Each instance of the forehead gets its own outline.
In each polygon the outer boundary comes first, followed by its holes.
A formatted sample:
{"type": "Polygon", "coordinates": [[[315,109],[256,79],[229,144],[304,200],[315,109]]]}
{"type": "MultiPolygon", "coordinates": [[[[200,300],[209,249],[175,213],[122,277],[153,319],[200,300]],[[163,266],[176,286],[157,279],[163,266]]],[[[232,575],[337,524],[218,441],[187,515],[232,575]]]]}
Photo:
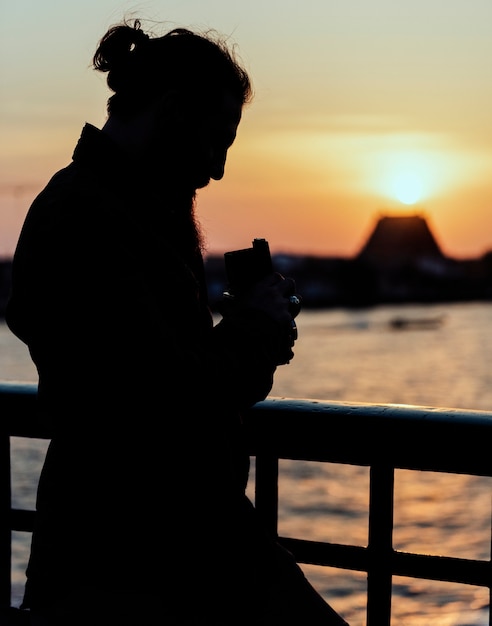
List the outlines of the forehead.
{"type": "Polygon", "coordinates": [[[239,99],[229,92],[225,92],[220,97],[212,111],[209,120],[213,132],[220,133],[224,138],[229,137],[231,144],[234,139],[236,133],[237,127],[240,123],[243,105],[239,99]]]}
{"type": "Polygon", "coordinates": [[[213,110],[212,117],[216,122],[231,126],[237,127],[241,119],[243,103],[229,91],[228,91],[222,93],[218,100],[216,105],[213,110]]]}

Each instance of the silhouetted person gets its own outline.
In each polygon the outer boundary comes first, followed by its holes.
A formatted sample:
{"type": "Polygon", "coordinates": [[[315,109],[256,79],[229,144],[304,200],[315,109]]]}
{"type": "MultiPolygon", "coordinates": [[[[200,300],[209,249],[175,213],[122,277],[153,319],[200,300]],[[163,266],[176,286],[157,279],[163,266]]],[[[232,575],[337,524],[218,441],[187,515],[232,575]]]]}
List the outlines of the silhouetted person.
{"type": "Polygon", "coordinates": [[[28,346],[39,375],[38,405],[53,434],[38,487],[36,530],[33,535],[23,607],[31,609],[32,624],[73,626],[94,624],[196,626],[278,625],[326,626],[345,623],[314,590],[290,555],[265,534],[245,493],[250,461],[243,441],[241,412],[269,394],[276,368],[292,359],[293,327],[288,297],[295,291],[294,281],[272,272],[243,297],[231,304],[215,327],[208,305],[202,257],[203,246],[194,212],[196,190],[223,177],[228,149],[234,141],[243,108],[252,98],[251,80],[220,36],[175,29],[162,36],[147,36],[137,21],[114,26],[102,38],[93,59],[94,69],[104,72],[113,95],[108,99],[108,119],[101,131],[86,123],[69,165],[57,173],[30,206],[14,257],[12,293],[7,312],[8,327],[28,346]]]}

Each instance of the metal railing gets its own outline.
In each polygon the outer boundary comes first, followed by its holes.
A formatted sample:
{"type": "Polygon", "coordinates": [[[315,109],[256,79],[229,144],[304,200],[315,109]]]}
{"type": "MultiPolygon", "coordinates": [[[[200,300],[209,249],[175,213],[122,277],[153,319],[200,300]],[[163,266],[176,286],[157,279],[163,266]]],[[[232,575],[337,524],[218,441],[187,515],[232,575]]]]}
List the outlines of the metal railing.
{"type": "MultiPolygon", "coordinates": [[[[254,406],[245,418],[251,457],[255,457],[255,504],[270,531],[277,536],[278,506],[278,476],[280,459],[337,463],[369,467],[370,480],[368,546],[340,544],[279,536],[279,541],[289,549],[300,563],[333,567],[367,573],[367,626],[391,626],[392,576],[405,576],[421,579],[454,582],[484,587],[489,589],[489,626],[492,626],[490,603],[492,584],[492,561],[427,555],[398,551],[393,548],[394,469],[404,469],[484,476],[492,476],[492,412],[472,411],[401,405],[389,405],[270,398],[254,406]]],[[[10,437],[49,438],[49,433],[36,421],[36,386],[31,384],[0,383],[0,607],[9,606],[11,593],[11,531],[31,531],[35,512],[11,509],[10,437]]]]}

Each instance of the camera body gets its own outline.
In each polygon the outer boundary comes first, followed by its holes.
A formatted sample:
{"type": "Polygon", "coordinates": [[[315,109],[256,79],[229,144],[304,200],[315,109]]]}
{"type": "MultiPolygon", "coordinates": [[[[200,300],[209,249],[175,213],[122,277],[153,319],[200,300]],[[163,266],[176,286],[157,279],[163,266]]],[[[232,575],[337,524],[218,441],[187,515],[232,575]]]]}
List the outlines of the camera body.
{"type": "MultiPolygon", "coordinates": [[[[234,303],[260,280],[274,271],[268,241],[263,238],[255,238],[252,243],[252,247],[224,253],[224,259],[227,282],[227,290],[223,292],[222,315],[234,309],[234,303]]],[[[300,297],[293,294],[290,296],[286,296],[289,302],[289,311],[292,315],[290,331],[288,337],[288,349],[279,357],[278,365],[289,363],[293,355],[291,348],[297,339],[297,328],[295,319],[300,309],[300,297]]]]}
{"type": "Polygon", "coordinates": [[[224,254],[225,269],[228,287],[224,295],[230,297],[239,296],[244,293],[257,282],[274,271],[268,241],[263,238],[255,238],[252,243],[252,247],[228,252],[224,254]]]}

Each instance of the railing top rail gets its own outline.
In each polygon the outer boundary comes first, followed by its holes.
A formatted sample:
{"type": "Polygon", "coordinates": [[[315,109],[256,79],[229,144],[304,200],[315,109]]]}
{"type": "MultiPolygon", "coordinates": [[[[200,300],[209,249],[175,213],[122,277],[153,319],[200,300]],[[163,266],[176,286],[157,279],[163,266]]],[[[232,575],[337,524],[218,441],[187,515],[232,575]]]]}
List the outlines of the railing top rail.
{"type": "Polygon", "coordinates": [[[35,383],[0,381],[0,433],[23,437],[36,438],[49,438],[49,433],[39,419],[36,411],[37,387],[35,383]]]}
{"type": "Polygon", "coordinates": [[[267,400],[256,404],[253,410],[267,409],[269,413],[280,413],[285,414],[299,411],[318,414],[337,414],[341,417],[351,419],[355,416],[368,416],[372,419],[381,419],[389,421],[394,419],[416,421],[441,421],[468,424],[472,421],[477,424],[481,424],[486,428],[492,427],[492,411],[453,408],[403,404],[386,404],[308,399],[283,398],[270,396],[267,400]]]}
{"type": "Polygon", "coordinates": [[[33,383],[18,381],[10,381],[0,380],[0,394],[4,396],[7,395],[23,395],[27,394],[31,395],[35,395],[37,391],[37,384],[33,383]]]}
{"type": "Polygon", "coordinates": [[[367,465],[385,464],[396,468],[450,472],[492,476],[492,456],[489,451],[492,438],[492,412],[408,405],[332,402],[304,399],[270,398],[254,406],[249,413],[247,421],[252,441],[261,442],[261,450],[255,449],[254,453],[262,452],[285,458],[367,465]]]}
{"type": "MultiPolygon", "coordinates": [[[[270,397],[251,408],[246,417],[246,424],[251,436],[251,454],[266,453],[282,458],[365,465],[386,464],[395,468],[464,473],[492,476],[492,456],[489,451],[492,438],[492,412],[484,411],[397,404],[379,404],[270,397]]],[[[0,381],[0,430],[11,435],[46,438],[49,434],[36,415],[35,407],[37,384],[0,381]],[[15,401],[15,411],[9,410],[15,401]]]]}

